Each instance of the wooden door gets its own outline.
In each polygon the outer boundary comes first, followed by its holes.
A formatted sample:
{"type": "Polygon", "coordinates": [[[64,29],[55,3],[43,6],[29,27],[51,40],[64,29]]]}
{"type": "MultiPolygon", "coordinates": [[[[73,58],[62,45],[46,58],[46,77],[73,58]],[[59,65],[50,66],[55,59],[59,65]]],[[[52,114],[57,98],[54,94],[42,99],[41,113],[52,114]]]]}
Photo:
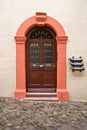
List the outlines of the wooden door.
{"type": "Polygon", "coordinates": [[[56,71],[57,70],[56,67],[57,67],[56,62],[57,64],[56,59],[57,59],[56,56],[57,55],[56,52],[56,43],[55,39],[51,38],[45,38],[42,37],[38,38],[31,38],[27,40],[26,48],[27,54],[26,52],[27,60],[27,70],[26,68],[27,74],[27,92],[55,92],[56,90],[56,85],[57,81],[55,80],[57,80],[56,71]]]}

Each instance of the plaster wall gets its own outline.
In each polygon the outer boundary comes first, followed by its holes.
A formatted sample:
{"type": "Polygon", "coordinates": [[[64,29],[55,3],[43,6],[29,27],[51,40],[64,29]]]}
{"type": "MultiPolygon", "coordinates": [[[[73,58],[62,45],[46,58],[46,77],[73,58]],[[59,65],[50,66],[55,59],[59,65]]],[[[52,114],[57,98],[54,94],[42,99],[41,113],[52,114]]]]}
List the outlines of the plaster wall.
{"type": "Polygon", "coordinates": [[[25,0],[27,1],[21,0],[0,0],[0,96],[6,96],[4,97],[10,96],[8,97],[14,96],[14,93],[16,85],[16,47],[14,37],[16,34],[16,32],[22,22],[23,22],[28,18],[36,14],[34,13],[37,12],[45,12],[50,16],[56,19],[63,27],[68,37],[67,46],[67,55],[66,59],[67,69],[67,87],[69,94],[69,99],[72,100],[87,100],[87,67],[86,69],[87,63],[87,36],[87,28],[86,30],[87,24],[87,0],[47,0],[42,1],[40,0],[25,0]],[[77,57],[82,56],[83,58],[85,67],[85,71],[83,72],[74,72],[74,73],[69,69],[69,65],[68,58],[73,56],[77,57]]]}

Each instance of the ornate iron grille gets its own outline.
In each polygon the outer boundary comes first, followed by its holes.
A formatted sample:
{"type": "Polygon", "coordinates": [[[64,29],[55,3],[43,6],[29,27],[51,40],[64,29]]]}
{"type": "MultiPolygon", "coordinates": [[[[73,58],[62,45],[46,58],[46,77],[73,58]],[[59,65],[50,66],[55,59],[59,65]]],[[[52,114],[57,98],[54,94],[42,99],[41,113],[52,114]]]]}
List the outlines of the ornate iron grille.
{"type": "Polygon", "coordinates": [[[39,30],[35,30],[30,36],[30,38],[44,38],[42,39],[48,38],[52,38],[52,36],[49,31],[42,29],[37,29],[39,30]]]}

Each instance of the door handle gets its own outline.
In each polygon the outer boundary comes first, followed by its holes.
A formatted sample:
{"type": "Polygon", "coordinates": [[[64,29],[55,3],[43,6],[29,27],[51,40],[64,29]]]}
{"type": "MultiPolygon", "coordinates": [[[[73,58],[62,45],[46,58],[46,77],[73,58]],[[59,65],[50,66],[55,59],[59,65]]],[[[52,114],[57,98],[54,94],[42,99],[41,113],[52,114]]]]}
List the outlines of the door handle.
{"type": "Polygon", "coordinates": [[[55,65],[53,65],[53,68],[55,68],[55,65]]]}
{"type": "Polygon", "coordinates": [[[40,67],[44,67],[44,65],[40,65],[40,67]]]}

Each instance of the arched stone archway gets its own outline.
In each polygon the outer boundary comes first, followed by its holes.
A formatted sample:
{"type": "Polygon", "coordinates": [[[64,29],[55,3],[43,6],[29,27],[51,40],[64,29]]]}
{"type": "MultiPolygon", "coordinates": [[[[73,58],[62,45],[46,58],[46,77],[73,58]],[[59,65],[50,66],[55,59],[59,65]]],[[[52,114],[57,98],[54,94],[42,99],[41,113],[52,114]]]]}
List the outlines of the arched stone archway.
{"type": "Polygon", "coordinates": [[[46,13],[38,12],[37,11],[36,15],[26,20],[22,23],[18,29],[15,37],[16,45],[16,84],[15,97],[18,98],[22,98],[26,97],[26,59],[25,52],[26,36],[27,33],[32,27],[36,26],[38,26],[42,27],[47,26],[54,30],[56,34],[57,50],[57,55],[58,53],[57,60],[57,90],[56,88],[57,92],[58,100],[68,100],[68,93],[66,87],[66,47],[67,37],[63,28],[60,23],[53,18],[48,16],[47,15],[46,13]]]}

